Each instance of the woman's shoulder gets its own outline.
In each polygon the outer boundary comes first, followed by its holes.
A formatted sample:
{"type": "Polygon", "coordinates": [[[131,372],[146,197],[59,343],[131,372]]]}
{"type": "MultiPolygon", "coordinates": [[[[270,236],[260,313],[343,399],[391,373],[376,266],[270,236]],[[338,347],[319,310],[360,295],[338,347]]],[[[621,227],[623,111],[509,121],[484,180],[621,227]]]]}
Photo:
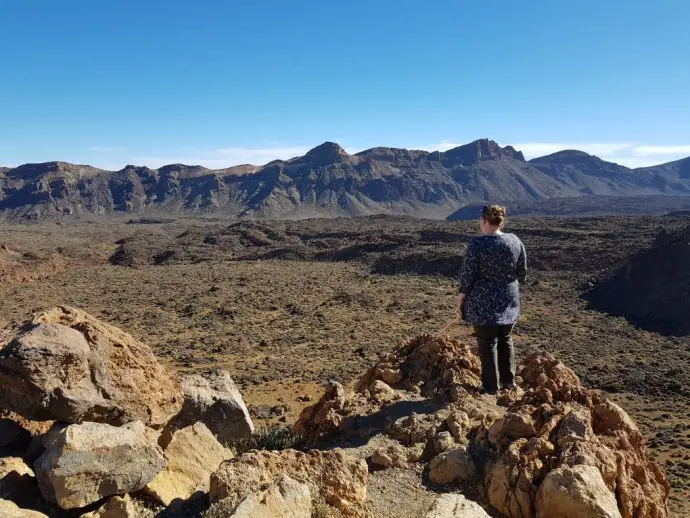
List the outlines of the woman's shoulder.
{"type": "Polygon", "coordinates": [[[512,233],[504,233],[503,236],[505,236],[506,240],[511,243],[518,246],[524,246],[522,242],[518,236],[516,234],[512,233]]]}

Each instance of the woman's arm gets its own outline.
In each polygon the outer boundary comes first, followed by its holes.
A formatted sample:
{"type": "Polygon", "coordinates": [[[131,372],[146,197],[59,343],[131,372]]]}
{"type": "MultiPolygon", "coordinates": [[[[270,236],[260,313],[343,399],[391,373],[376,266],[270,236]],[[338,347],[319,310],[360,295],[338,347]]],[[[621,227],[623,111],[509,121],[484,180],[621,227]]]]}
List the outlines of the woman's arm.
{"type": "Polygon", "coordinates": [[[466,253],[460,278],[460,293],[463,299],[472,289],[477,279],[478,269],[478,260],[476,252],[476,248],[474,245],[474,240],[471,240],[468,244],[466,253]]]}
{"type": "Polygon", "coordinates": [[[520,252],[516,268],[517,268],[517,278],[519,283],[522,284],[526,281],[527,271],[527,256],[526,251],[524,245],[520,241],[520,252]]]}

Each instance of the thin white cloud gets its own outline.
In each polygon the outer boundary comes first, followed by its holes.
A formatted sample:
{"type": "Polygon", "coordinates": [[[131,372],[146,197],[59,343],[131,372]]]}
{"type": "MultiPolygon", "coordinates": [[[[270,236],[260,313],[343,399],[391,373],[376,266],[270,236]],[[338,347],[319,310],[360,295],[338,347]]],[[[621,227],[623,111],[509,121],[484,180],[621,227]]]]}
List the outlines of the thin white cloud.
{"type": "Polygon", "coordinates": [[[668,155],[682,155],[686,156],[690,155],[690,145],[666,146],[647,146],[643,145],[634,147],[634,154],[637,156],[645,156],[668,155]]]}
{"type": "Polygon", "coordinates": [[[259,165],[267,163],[274,160],[285,160],[304,155],[310,148],[303,146],[291,146],[287,147],[267,147],[261,148],[231,147],[219,149],[214,152],[215,155],[219,155],[223,157],[222,159],[233,165],[244,164],[252,164],[259,165]]]}
{"type": "Polygon", "coordinates": [[[634,168],[654,165],[687,157],[690,153],[690,145],[666,146],[642,145],[629,142],[593,143],[582,142],[578,143],[568,142],[525,142],[513,144],[515,148],[522,151],[527,159],[531,159],[564,150],[579,150],[597,156],[601,159],[634,168]]]}
{"type": "Polygon", "coordinates": [[[427,145],[423,146],[413,147],[413,149],[417,149],[431,152],[438,151],[443,152],[460,146],[464,144],[453,143],[447,140],[443,140],[436,144],[427,145]]]}
{"type": "Polygon", "coordinates": [[[608,143],[566,143],[544,142],[529,142],[525,143],[519,143],[512,145],[517,149],[522,151],[526,157],[533,158],[550,154],[564,150],[577,150],[598,156],[606,155],[609,156],[622,152],[633,147],[633,144],[628,142],[608,143]]]}

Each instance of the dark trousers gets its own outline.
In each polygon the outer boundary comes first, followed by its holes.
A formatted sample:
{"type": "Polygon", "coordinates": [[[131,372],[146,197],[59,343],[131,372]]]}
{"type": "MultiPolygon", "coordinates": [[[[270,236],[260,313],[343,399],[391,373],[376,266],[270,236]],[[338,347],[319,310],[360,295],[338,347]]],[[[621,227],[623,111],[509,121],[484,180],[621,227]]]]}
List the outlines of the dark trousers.
{"type": "Polygon", "coordinates": [[[479,352],[481,363],[481,378],[484,389],[489,392],[497,392],[500,383],[501,387],[513,385],[515,376],[515,360],[512,336],[513,325],[484,325],[474,327],[479,347],[479,352]]]}

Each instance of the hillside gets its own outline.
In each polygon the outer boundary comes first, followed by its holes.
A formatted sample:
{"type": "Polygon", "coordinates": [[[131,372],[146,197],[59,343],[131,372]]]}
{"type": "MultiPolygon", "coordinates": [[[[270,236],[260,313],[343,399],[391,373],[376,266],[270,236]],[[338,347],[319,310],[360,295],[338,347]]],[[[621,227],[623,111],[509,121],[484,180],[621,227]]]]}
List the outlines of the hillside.
{"type": "Polygon", "coordinates": [[[566,150],[547,156],[531,160],[530,164],[549,176],[571,187],[579,189],[583,194],[613,195],[630,194],[690,194],[690,158],[653,167],[632,169],[602,160],[599,158],[580,151],[566,150]]]}
{"type": "Polygon", "coordinates": [[[690,323],[687,318],[690,298],[690,227],[680,231],[662,231],[649,249],[644,250],[629,260],[609,279],[595,287],[587,296],[593,308],[626,317],[634,324],[646,329],[669,334],[682,335],[690,335],[690,323]]]}
{"type": "Polygon", "coordinates": [[[460,207],[489,200],[514,201],[535,201],[557,198],[567,199],[589,195],[643,196],[658,195],[690,195],[690,159],[638,170],[632,170],[577,151],[565,151],[527,162],[521,152],[509,146],[502,147],[486,138],[442,153],[377,147],[352,155],[335,143],[327,142],[298,157],[285,161],[278,160],[262,166],[244,165],[218,170],[210,170],[203,167],[174,164],[155,169],[130,165],[119,171],[106,171],[89,166],[57,162],[30,164],[0,170],[0,212],[6,219],[18,221],[54,219],[62,217],[124,213],[137,214],[213,214],[228,217],[255,217],[288,218],[355,216],[378,214],[405,215],[438,219],[444,218],[460,207]]]}
{"type": "MultiPolygon", "coordinates": [[[[520,216],[590,216],[613,215],[660,215],[667,214],[677,216],[685,214],[690,216],[690,196],[672,196],[657,194],[655,195],[638,195],[634,196],[620,195],[591,195],[562,198],[551,198],[536,200],[522,200],[506,201],[509,217],[520,216]]],[[[465,205],[447,217],[448,221],[463,220],[473,220],[477,219],[484,202],[465,205]]],[[[501,202],[505,200],[495,200],[501,202]]]]}

